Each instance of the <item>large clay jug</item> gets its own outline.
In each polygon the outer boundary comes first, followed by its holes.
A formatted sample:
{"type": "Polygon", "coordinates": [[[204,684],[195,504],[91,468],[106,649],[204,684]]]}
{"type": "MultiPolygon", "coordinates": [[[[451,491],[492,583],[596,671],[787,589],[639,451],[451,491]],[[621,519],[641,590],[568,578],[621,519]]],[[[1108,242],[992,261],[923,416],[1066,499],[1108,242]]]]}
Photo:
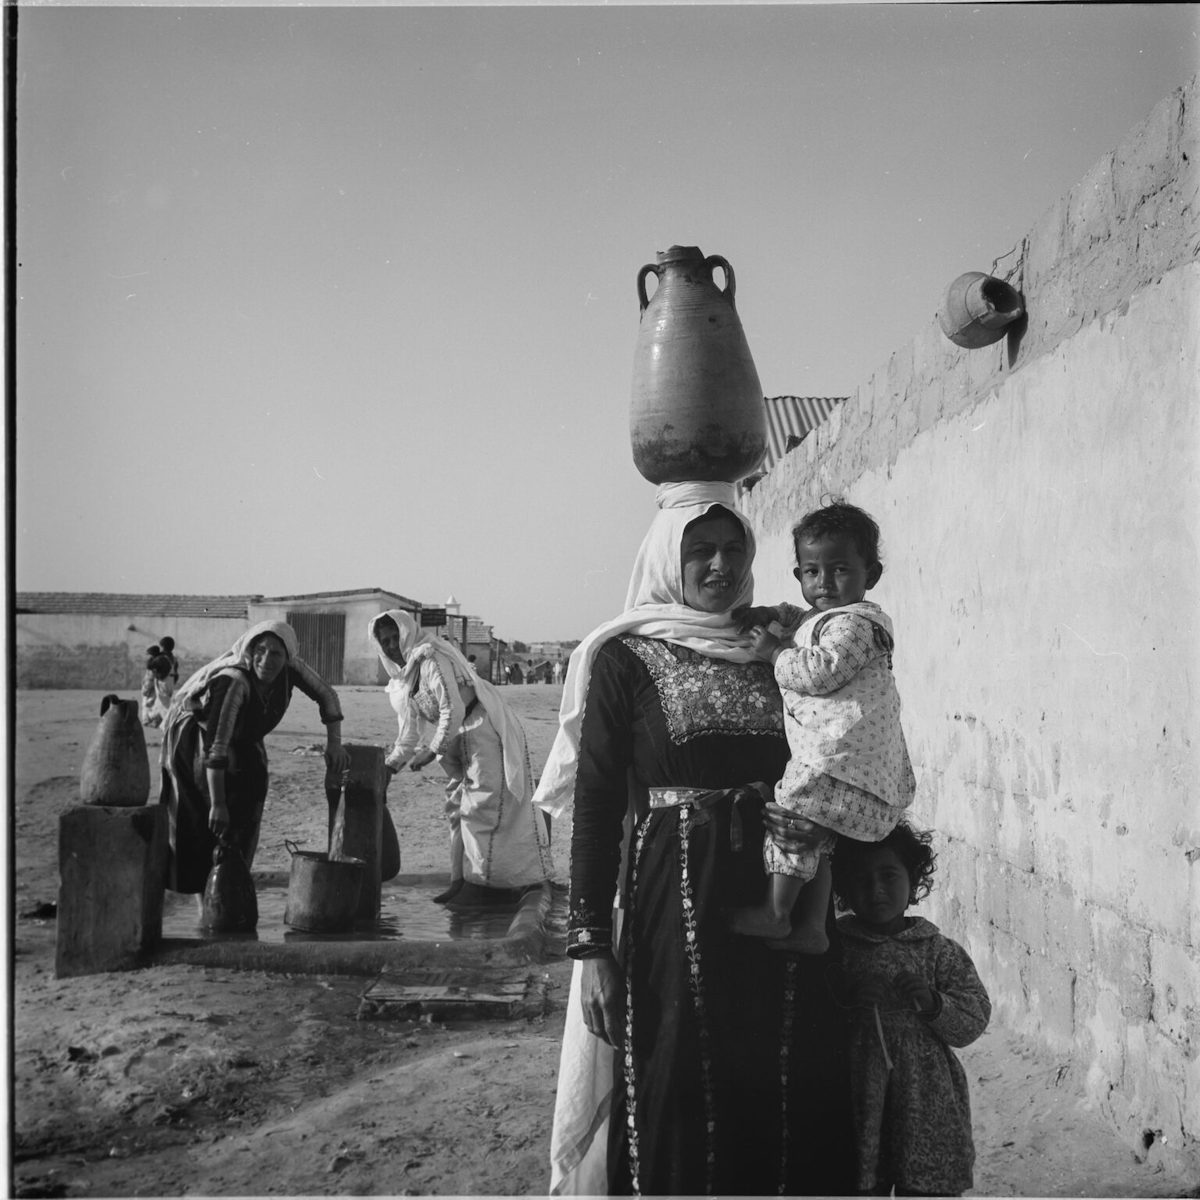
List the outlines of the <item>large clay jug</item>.
{"type": "Polygon", "coordinates": [[[735,276],[729,263],[719,255],[704,256],[698,247],[673,246],[639,271],[637,285],[641,315],[634,360],[631,414],[631,439],[634,463],[641,474],[653,483],[709,480],[735,482],[754,472],[764,457],[767,444],[764,396],[735,305],[735,276]],[[646,282],[650,274],[658,277],[654,297],[647,299],[646,282]],[[712,275],[717,266],[724,272],[725,289],[718,288],[712,275]]]}
{"type": "Polygon", "coordinates": [[[84,805],[131,807],[145,805],[150,794],[150,772],[146,743],[135,700],[123,700],[112,694],[103,697],[99,725],[85,754],[80,774],[80,799],[84,805]]]}

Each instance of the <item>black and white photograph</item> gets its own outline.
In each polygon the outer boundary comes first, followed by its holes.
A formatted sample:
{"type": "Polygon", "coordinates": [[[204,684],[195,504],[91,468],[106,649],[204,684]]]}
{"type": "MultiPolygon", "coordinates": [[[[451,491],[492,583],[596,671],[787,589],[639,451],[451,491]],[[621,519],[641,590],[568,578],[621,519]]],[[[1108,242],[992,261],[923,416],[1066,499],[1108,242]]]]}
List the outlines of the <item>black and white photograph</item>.
{"type": "Polygon", "coordinates": [[[1200,6],[1189,3],[538,3],[10,3],[5,4],[7,675],[7,1182],[12,1197],[657,1195],[1200,1197],[1200,6]]]}

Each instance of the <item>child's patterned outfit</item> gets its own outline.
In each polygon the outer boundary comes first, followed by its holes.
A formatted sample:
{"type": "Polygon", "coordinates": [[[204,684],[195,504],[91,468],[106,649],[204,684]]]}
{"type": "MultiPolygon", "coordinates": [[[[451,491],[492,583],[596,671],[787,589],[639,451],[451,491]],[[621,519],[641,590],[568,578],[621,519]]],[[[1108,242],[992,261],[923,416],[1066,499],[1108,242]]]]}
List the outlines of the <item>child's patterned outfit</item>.
{"type": "Polygon", "coordinates": [[[810,618],[796,631],[794,647],[781,650],[775,664],[775,677],[783,696],[791,761],[776,788],[776,803],[831,831],[821,844],[812,849],[794,853],[781,851],[769,837],[763,845],[767,873],[812,879],[821,854],[832,851],[837,833],[862,841],[878,841],[890,833],[915,794],[915,780],[899,718],[900,702],[891,669],[892,621],[874,602],[862,601],[810,618]]]}
{"type": "Polygon", "coordinates": [[[902,1191],[954,1196],[973,1186],[974,1152],[967,1078],[952,1048],[968,1045],[984,1032],[991,1014],[990,999],[966,951],[924,918],[907,918],[905,930],[891,936],[874,933],[851,915],[838,920],[843,950],[843,966],[850,988],[870,976],[891,980],[899,971],[912,970],[931,983],[938,1004],[932,1015],[920,1015],[896,992],[880,1005],[878,1025],[874,1008],[852,1009],[850,1063],[857,1134],[860,1192],[893,1186],[902,1191]]]}

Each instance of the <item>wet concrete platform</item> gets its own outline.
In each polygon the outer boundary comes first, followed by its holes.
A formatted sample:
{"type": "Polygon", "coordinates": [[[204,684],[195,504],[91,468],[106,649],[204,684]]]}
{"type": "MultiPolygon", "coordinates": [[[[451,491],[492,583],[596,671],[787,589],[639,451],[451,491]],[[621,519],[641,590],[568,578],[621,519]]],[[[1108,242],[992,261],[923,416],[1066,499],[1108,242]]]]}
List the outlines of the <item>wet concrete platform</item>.
{"type": "Polygon", "coordinates": [[[146,965],[197,965],[288,973],[375,975],[396,970],[518,967],[547,960],[555,933],[565,922],[566,888],[549,883],[526,894],[515,907],[451,912],[431,899],[448,885],[445,874],[402,875],[384,884],[380,918],[341,934],[317,934],[291,930],[283,921],[288,885],[286,874],[254,876],[260,917],[254,934],[210,934],[200,929],[195,897],[168,893],[163,915],[163,938],[146,965]]]}

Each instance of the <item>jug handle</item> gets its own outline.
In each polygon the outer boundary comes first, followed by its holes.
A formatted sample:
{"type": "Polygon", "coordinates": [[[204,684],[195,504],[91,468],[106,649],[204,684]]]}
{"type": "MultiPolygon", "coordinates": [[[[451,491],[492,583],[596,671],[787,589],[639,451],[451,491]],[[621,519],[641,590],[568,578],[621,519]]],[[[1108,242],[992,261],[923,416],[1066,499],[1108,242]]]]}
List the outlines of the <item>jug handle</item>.
{"type": "Polygon", "coordinates": [[[720,267],[724,273],[726,286],[721,293],[733,304],[735,295],[735,277],[732,267],[726,259],[719,255],[710,255],[705,259],[704,264],[711,274],[714,267],[720,267]]]}
{"type": "Polygon", "coordinates": [[[646,292],[646,278],[651,272],[659,280],[659,267],[655,264],[647,264],[640,269],[637,278],[637,288],[639,303],[639,313],[644,313],[649,303],[646,292]]]}

